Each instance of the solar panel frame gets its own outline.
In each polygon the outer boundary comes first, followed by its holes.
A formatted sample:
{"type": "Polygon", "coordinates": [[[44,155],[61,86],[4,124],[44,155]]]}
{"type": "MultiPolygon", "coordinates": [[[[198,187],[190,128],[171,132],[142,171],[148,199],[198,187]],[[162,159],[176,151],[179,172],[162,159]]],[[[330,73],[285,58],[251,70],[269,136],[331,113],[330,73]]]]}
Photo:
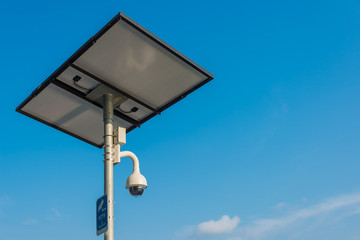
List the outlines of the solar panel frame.
{"type": "MultiPolygon", "coordinates": [[[[115,24],[120,21],[123,21],[143,34],[151,40],[155,42],[164,48],[187,64],[201,73],[207,78],[188,90],[158,109],[155,109],[143,102],[142,105],[153,112],[140,121],[133,122],[127,115],[120,117],[133,125],[127,129],[127,133],[131,131],[168,108],[179,101],[192,92],[199,88],[213,79],[213,75],[189,59],[156,36],[134,21],[121,12],[120,12],[98,32],[84,44],[69,58],[57,69],[19,105],[16,109],[16,111],[36,120],[88,143],[99,148],[103,148],[103,145],[95,143],[78,135],[59,127],[23,110],[26,105],[46,88],[49,84],[61,85],[60,81],[57,79],[67,68],[77,66],[73,63],[89,49],[115,24]]],[[[80,97],[79,92],[74,91],[71,87],[61,86],[66,90],[80,97]]],[[[120,92],[122,90],[117,89],[98,78],[96,80],[120,92]]],[[[141,104],[141,101],[133,98],[129,95],[129,99],[133,100],[141,104]]],[[[97,106],[101,108],[103,106],[97,106]]]]}

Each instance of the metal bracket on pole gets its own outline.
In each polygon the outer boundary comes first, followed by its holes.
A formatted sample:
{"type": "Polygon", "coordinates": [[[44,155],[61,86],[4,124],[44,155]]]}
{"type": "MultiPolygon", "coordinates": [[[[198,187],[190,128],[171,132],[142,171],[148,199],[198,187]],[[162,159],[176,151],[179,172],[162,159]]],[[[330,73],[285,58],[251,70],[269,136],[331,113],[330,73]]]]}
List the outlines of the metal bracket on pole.
{"type": "Polygon", "coordinates": [[[117,127],[119,128],[114,129],[114,166],[119,163],[120,163],[120,147],[125,144],[126,144],[126,129],[121,127],[117,127]]]}

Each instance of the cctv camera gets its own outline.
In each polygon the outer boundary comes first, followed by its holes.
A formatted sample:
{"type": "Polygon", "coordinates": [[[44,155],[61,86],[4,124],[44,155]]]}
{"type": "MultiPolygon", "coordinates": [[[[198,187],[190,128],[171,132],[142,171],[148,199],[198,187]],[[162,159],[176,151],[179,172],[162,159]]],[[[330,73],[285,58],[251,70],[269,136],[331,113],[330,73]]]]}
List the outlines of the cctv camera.
{"type": "Polygon", "coordinates": [[[144,176],[138,171],[134,171],[129,177],[127,180],[126,185],[126,189],[129,189],[130,194],[135,197],[138,197],[142,195],[147,187],[147,182],[144,176]]]}
{"type": "Polygon", "coordinates": [[[129,187],[129,191],[132,196],[137,197],[138,195],[138,197],[142,195],[144,192],[145,188],[141,186],[132,186],[134,187],[129,187]]]}

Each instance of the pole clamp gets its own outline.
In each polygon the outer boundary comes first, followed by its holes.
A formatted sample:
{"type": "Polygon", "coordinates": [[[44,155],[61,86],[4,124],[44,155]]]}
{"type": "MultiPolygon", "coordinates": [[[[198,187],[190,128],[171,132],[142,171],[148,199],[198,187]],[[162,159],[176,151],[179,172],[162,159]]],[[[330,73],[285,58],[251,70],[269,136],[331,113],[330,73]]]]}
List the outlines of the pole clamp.
{"type": "Polygon", "coordinates": [[[118,127],[114,129],[114,165],[120,163],[120,147],[125,144],[126,144],[126,129],[121,127],[118,127]]]}

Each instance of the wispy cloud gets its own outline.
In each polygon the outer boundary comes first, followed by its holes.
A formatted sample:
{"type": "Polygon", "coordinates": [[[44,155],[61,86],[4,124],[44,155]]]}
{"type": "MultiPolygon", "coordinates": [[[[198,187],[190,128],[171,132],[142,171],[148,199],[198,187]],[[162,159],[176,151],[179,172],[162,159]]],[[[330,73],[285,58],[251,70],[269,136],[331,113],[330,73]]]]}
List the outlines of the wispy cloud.
{"type": "Polygon", "coordinates": [[[0,218],[2,218],[6,215],[4,209],[7,207],[16,205],[15,204],[15,203],[8,194],[4,193],[2,194],[0,194],[0,218]]]}
{"type": "Polygon", "coordinates": [[[14,202],[8,194],[4,193],[5,194],[1,194],[0,197],[0,207],[6,206],[10,206],[14,205],[14,202]]]}
{"type": "Polygon", "coordinates": [[[61,214],[57,209],[53,207],[52,209],[51,207],[51,210],[55,216],[55,217],[60,218],[61,218],[62,215],[61,214]]]}
{"type": "Polygon", "coordinates": [[[38,221],[36,219],[30,218],[25,220],[21,223],[24,225],[34,225],[38,223],[38,221]]]}
{"type": "MultiPolygon", "coordinates": [[[[219,220],[212,220],[201,223],[195,226],[184,228],[183,234],[179,236],[180,239],[187,238],[197,238],[203,236],[218,236],[217,238],[232,240],[251,240],[280,239],[276,236],[283,235],[289,239],[296,233],[293,239],[311,239],[313,238],[302,237],[307,235],[312,236],[322,231],[325,234],[331,234],[332,226],[336,226],[343,221],[351,217],[355,217],[360,214],[360,193],[355,193],[329,198],[324,200],[316,204],[301,208],[292,206],[288,203],[282,202],[274,206],[276,210],[278,208],[283,209],[287,212],[280,217],[259,218],[244,224],[240,224],[240,218],[236,216],[231,218],[227,215],[222,216],[219,220]]],[[[357,239],[358,235],[348,235],[347,239],[357,239]]],[[[308,204],[308,201],[304,202],[301,204],[308,204]]],[[[277,210],[276,214],[280,214],[277,210]]]]}
{"type": "MultiPolygon", "coordinates": [[[[318,204],[305,208],[294,211],[284,216],[276,218],[268,218],[258,219],[251,223],[247,225],[242,226],[237,229],[237,234],[239,238],[244,240],[251,239],[261,239],[272,233],[281,231],[300,221],[305,220],[316,217],[322,215],[328,214],[346,207],[353,206],[353,209],[358,209],[360,205],[360,193],[354,194],[344,195],[333,198],[328,199],[318,204]]],[[[345,217],[351,214],[341,214],[345,217]]],[[[354,210],[351,212],[354,213],[354,210]]]]}
{"type": "Polygon", "coordinates": [[[281,209],[287,206],[288,204],[284,202],[281,202],[277,204],[274,206],[274,209],[278,209],[276,210],[281,209]]]}
{"type": "Polygon", "coordinates": [[[49,210],[51,210],[51,214],[49,214],[46,218],[47,220],[52,221],[56,221],[61,219],[62,217],[62,215],[58,209],[54,207],[53,207],[49,210]]]}
{"type": "Polygon", "coordinates": [[[237,227],[240,222],[240,221],[239,217],[235,216],[231,219],[228,215],[224,215],[218,220],[217,221],[213,220],[207,221],[199,224],[196,229],[195,232],[196,235],[213,235],[225,233],[228,233],[232,231],[237,227]]]}

